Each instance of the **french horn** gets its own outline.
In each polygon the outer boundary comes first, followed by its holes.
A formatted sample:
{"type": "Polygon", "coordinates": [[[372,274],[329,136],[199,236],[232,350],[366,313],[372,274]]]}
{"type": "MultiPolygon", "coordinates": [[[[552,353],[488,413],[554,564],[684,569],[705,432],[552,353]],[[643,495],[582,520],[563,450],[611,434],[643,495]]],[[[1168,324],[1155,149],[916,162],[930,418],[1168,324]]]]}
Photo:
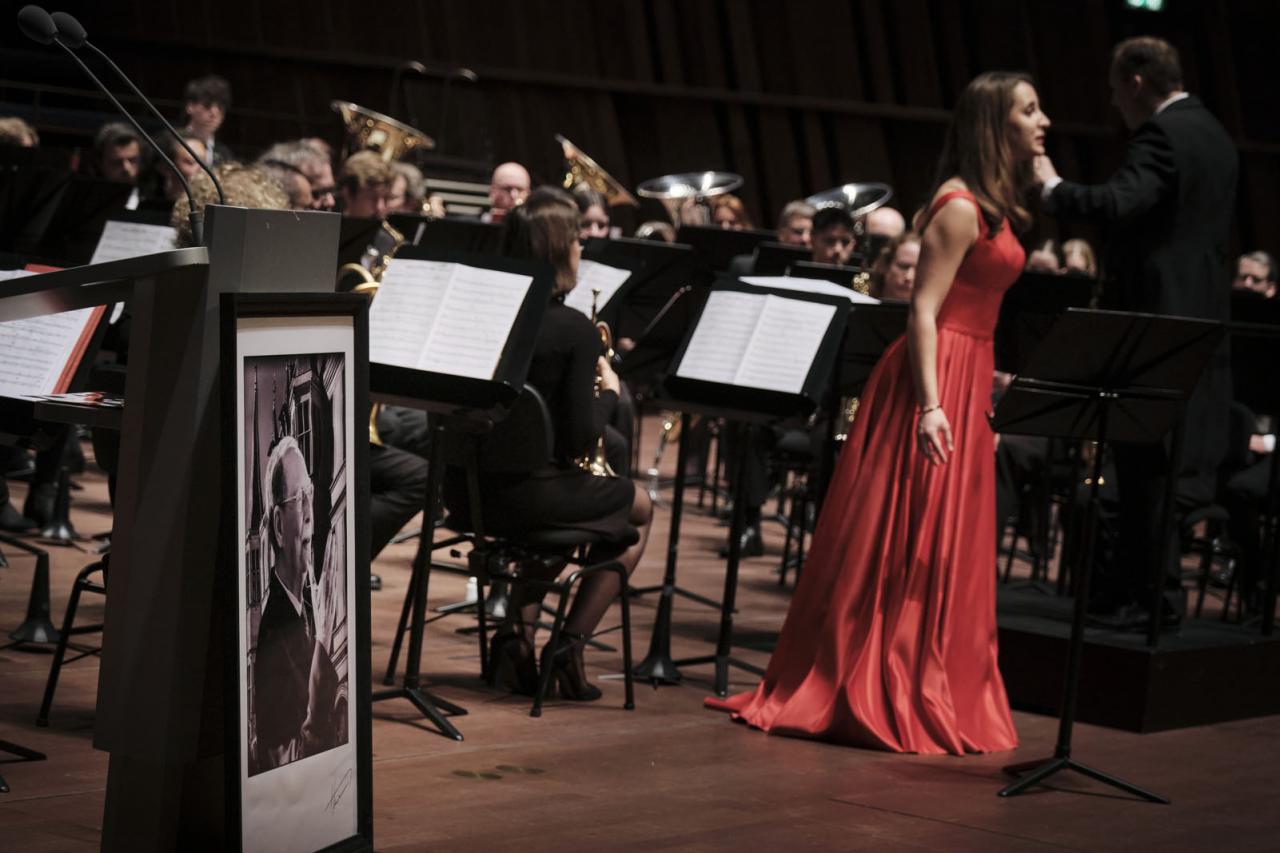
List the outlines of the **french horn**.
{"type": "Polygon", "coordinates": [[[610,206],[638,206],[639,202],[626,188],[591,158],[564,136],[556,133],[555,138],[561,144],[566,170],[563,182],[564,189],[571,191],[583,186],[599,192],[610,206]]]}

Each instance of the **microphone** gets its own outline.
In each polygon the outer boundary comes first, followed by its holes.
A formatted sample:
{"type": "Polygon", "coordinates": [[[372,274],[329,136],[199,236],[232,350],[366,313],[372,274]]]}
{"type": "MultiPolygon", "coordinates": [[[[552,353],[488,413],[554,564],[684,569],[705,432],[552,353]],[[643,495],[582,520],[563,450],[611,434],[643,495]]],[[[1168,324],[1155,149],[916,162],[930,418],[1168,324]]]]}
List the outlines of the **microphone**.
{"type": "Polygon", "coordinates": [[[59,36],[58,28],[50,14],[42,8],[28,4],[20,10],[18,16],[19,27],[25,35],[40,44],[56,44],[65,51],[107,98],[121,115],[125,117],[139,134],[155,151],[162,160],[174,173],[182,185],[189,203],[189,219],[191,224],[193,239],[197,245],[203,245],[202,215],[198,210],[188,182],[166,154],[88,67],[59,36]]]}
{"type": "Polygon", "coordinates": [[[87,47],[105,62],[108,66],[129,88],[133,93],[164,126],[210,178],[218,194],[220,204],[226,204],[225,195],[218,179],[210,167],[206,165],[204,158],[197,156],[182,135],[177,131],[154,105],[106,54],[87,40],[87,33],[78,20],[67,12],[53,12],[51,17],[59,36],[65,45],[73,50],[77,50],[83,46],[87,47]]]}

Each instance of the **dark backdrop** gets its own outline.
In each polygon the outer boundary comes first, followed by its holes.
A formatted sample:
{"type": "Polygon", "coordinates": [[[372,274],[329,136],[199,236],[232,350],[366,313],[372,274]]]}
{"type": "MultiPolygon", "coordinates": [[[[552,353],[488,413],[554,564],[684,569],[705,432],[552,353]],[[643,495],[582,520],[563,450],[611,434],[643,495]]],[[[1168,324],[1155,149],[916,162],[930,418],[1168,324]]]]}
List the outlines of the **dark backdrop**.
{"type": "MultiPolygon", "coordinates": [[[[406,77],[407,102],[395,110],[441,140],[440,169],[480,172],[501,159],[528,163],[538,180],[558,180],[563,171],[553,133],[566,134],[628,186],[655,175],[698,169],[729,169],[747,178],[741,194],[752,213],[767,224],[786,200],[850,180],[884,180],[896,187],[898,207],[913,209],[928,189],[948,109],[965,81],[983,69],[1026,68],[1037,78],[1046,110],[1054,121],[1049,149],[1065,176],[1089,180],[1105,178],[1122,151],[1122,128],[1108,101],[1106,74],[1109,48],[1119,39],[1141,33],[1163,34],[1181,49],[1188,88],[1204,99],[1238,141],[1243,157],[1237,221],[1239,247],[1280,249],[1280,93],[1271,81],[1280,5],[1273,0],[1166,0],[1164,13],[1126,10],[1122,0],[579,0],[447,0],[375,3],[340,0],[184,0],[180,2],[64,3],[143,88],[176,113],[184,80],[214,71],[231,80],[236,100],[222,137],[247,156],[272,141],[301,135],[340,136],[329,100],[341,97],[383,112],[391,108],[393,69],[404,60],[421,60],[429,74],[406,77]],[[474,68],[480,82],[443,84],[449,67],[474,68]]],[[[103,108],[68,62],[23,40],[9,24],[0,43],[0,112],[34,112],[49,138],[87,133],[103,108]]]]}

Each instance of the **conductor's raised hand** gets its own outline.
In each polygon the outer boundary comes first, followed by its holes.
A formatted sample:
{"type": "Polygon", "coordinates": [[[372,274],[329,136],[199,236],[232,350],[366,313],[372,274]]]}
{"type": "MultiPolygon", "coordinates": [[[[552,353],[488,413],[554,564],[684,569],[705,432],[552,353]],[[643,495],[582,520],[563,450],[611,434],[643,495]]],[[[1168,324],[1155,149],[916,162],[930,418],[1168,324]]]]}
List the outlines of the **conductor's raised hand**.
{"type": "Polygon", "coordinates": [[[935,466],[945,463],[948,458],[948,454],[954,451],[954,444],[951,426],[942,408],[936,407],[921,415],[917,427],[917,437],[921,451],[935,466]]]}
{"type": "Polygon", "coordinates": [[[1059,176],[1050,158],[1046,155],[1036,155],[1033,159],[1033,164],[1034,180],[1037,186],[1042,187],[1051,180],[1059,177],[1059,176]]]}

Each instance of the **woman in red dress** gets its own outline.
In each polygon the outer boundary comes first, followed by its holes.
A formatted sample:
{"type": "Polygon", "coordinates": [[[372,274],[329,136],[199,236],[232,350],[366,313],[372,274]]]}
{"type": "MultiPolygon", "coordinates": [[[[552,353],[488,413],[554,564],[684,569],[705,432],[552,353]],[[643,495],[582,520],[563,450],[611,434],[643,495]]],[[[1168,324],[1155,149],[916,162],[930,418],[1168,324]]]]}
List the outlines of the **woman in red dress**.
{"type": "Polygon", "coordinates": [[[870,378],[825,501],[806,566],[763,681],[754,691],[707,703],[767,732],[900,752],[959,754],[1013,749],[1018,743],[997,661],[994,584],[996,559],[993,435],[987,420],[993,369],[992,337],[1002,296],[1023,269],[1024,251],[1013,231],[1031,222],[1022,197],[1049,124],[1029,76],[993,71],[976,77],[960,95],[945,142],[932,203],[920,219],[922,245],[907,333],[888,348],[870,378]]]}

